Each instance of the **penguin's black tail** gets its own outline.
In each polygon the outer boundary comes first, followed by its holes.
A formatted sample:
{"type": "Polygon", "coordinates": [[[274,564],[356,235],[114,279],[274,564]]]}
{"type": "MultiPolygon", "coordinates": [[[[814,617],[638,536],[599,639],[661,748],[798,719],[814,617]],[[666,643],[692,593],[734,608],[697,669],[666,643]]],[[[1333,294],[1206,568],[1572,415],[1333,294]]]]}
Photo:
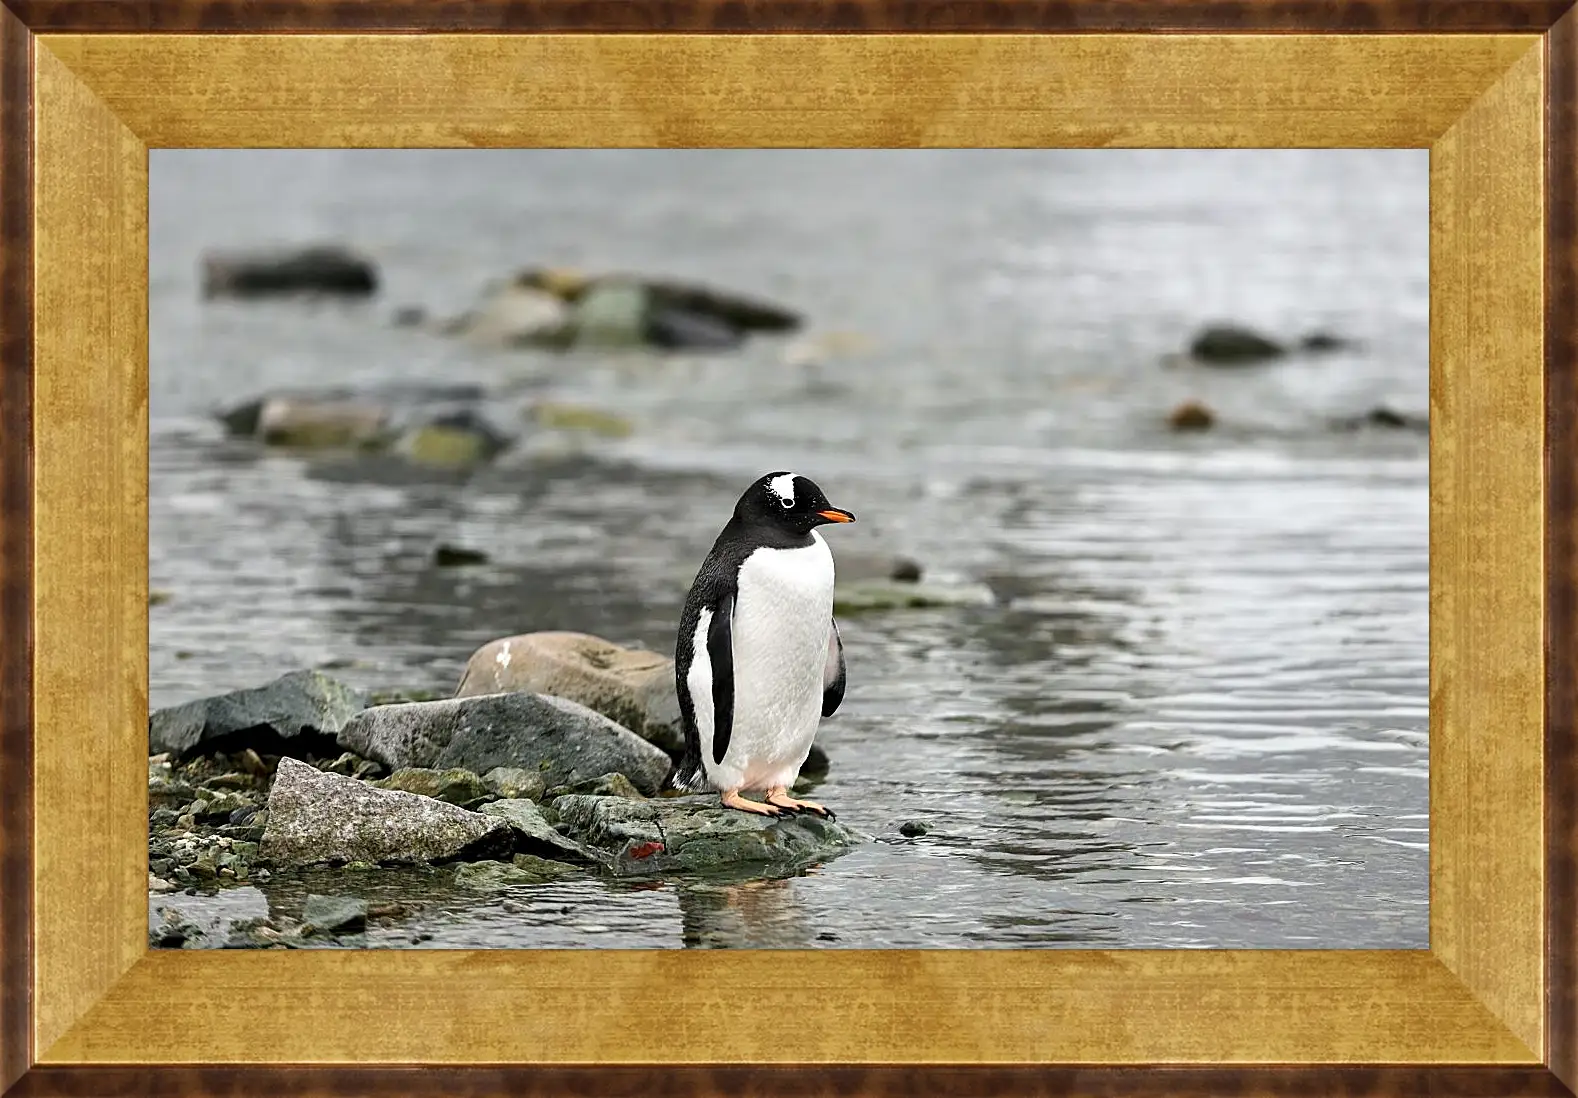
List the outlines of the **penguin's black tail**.
{"type": "Polygon", "coordinates": [[[710,790],[701,760],[692,750],[688,749],[671,773],[668,783],[670,788],[692,793],[702,793],[710,790]]]}

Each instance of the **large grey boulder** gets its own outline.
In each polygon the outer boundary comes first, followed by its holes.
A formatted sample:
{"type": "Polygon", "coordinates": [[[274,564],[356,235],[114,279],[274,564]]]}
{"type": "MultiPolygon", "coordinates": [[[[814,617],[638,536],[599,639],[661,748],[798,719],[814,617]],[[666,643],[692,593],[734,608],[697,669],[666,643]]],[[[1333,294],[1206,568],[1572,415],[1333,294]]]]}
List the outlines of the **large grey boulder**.
{"type": "Polygon", "coordinates": [[[536,632],[493,640],[471,655],[455,696],[460,697],[523,691],[566,698],[594,710],[675,756],[685,749],[672,660],[655,652],[625,648],[597,636],[572,632],[536,632]]]}
{"type": "Polygon", "coordinates": [[[340,746],[395,770],[406,767],[443,768],[457,767],[484,774],[496,767],[512,767],[538,771],[547,786],[569,785],[615,771],[625,774],[642,793],[656,793],[671,768],[670,757],[629,730],[586,707],[562,698],[523,692],[514,692],[423,702],[378,706],[363,711],[339,732],[340,746]]]}
{"type": "Polygon", "coordinates": [[[515,833],[505,821],[407,792],[377,789],[355,779],[322,771],[293,759],[282,758],[270,793],[267,822],[260,851],[262,858],[280,867],[324,862],[425,863],[507,856],[515,845],[515,833]]]}
{"type": "Polygon", "coordinates": [[[836,857],[861,840],[857,833],[840,823],[809,814],[771,818],[723,808],[715,796],[679,797],[637,801],[619,797],[568,795],[557,798],[552,805],[563,829],[573,838],[614,856],[624,855],[617,867],[629,871],[631,849],[641,850],[646,844],[661,843],[662,852],[643,857],[651,870],[719,871],[748,866],[791,871],[836,857]]]}
{"type": "Polygon", "coordinates": [[[325,746],[366,704],[360,693],[320,672],[308,670],[290,673],[263,686],[198,700],[155,712],[149,718],[149,755],[169,753],[183,759],[199,753],[228,752],[250,748],[272,754],[287,752],[297,745],[307,748],[325,746]]]}

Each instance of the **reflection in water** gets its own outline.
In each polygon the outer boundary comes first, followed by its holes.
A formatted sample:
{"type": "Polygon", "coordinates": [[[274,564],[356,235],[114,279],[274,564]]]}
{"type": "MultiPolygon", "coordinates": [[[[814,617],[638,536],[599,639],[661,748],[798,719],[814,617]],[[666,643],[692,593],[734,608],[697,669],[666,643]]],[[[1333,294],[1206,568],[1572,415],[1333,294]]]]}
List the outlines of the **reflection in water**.
{"type": "MultiPolygon", "coordinates": [[[[1426,162],[1423,153],[970,153],[694,154],[644,153],[166,153],[151,157],[151,583],[173,597],[150,614],[151,702],[157,707],[324,663],[358,687],[451,690],[473,648],[506,633],[571,628],[668,653],[685,587],[746,478],[795,467],[849,500],[861,523],[829,534],[835,553],[874,548],[914,555],[934,578],[985,580],[995,605],[850,616],[841,622],[851,688],[820,736],[833,764],[816,797],[876,840],[805,875],[764,883],[571,881],[480,895],[398,873],[319,884],[389,895],[425,888],[433,904],[367,931],[368,944],[454,946],[803,947],[1065,946],[1422,947],[1427,932],[1427,441],[1407,434],[1328,432],[1325,421],[1381,403],[1422,410],[1427,395],[1426,162]],[[805,309],[821,329],[859,329],[875,349],[812,369],[787,365],[771,339],[710,359],[629,360],[490,353],[387,324],[377,310],[201,304],[194,288],[197,255],[242,224],[248,236],[274,236],[283,201],[306,230],[349,234],[375,251],[394,303],[454,312],[481,282],[531,261],[669,271],[781,297],[805,309]],[[475,382],[500,391],[498,417],[518,423],[523,380],[556,398],[615,410],[636,424],[632,437],[573,449],[529,431],[522,448],[468,477],[413,477],[377,463],[308,463],[222,441],[206,410],[253,388],[402,379],[475,382]],[[1160,363],[1216,315],[1291,334],[1322,326],[1360,338],[1361,350],[1234,372],[1160,363]],[[1222,429],[1183,437],[1162,427],[1168,408],[1187,398],[1213,406],[1222,429]],[[432,562],[440,541],[485,550],[489,563],[451,570],[432,562]],[[530,221],[530,255],[499,225],[530,221]],[[904,821],[923,820],[930,833],[901,838],[904,821]]],[[[292,878],[268,889],[287,913],[307,887],[292,878]]]]}
{"type": "Polygon", "coordinates": [[[688,948],[730,948],[749,941],[755,948],[805,948],[817,943],[819,927],[796,902],[793,879],[759,879],[733,883],[698,882],[681,884],[677,887],[682,921],[682,942],[688,948]]]}

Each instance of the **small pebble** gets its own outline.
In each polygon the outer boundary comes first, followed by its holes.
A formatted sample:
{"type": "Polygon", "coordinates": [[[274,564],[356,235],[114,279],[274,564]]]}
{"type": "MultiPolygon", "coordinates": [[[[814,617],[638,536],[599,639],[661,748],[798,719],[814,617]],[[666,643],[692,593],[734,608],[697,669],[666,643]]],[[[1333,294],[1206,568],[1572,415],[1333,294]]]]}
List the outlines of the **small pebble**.
{"type": "Polygon", "coordinates": [[[927,835],[931,829],[929,825],[919,820],[911,820],[902,824],[899,830],[901,835],[908,837],[917,837],[927,835]]]}
{"type": "Polygon", "coordinates": [[[839,939],[836,934],[829,932],[823,932],[816,935],[817,940],[826,941],[838,941],[839,939]]]}
{"type": "Polygon", "coordinates": [[[1185,431],[1208,429],[1214,425],[1216,418],[1210,408],[1198,401],[1187,401],[1174,409],[1168,418],[1168,423],[1174,430],[1185,431]]]}

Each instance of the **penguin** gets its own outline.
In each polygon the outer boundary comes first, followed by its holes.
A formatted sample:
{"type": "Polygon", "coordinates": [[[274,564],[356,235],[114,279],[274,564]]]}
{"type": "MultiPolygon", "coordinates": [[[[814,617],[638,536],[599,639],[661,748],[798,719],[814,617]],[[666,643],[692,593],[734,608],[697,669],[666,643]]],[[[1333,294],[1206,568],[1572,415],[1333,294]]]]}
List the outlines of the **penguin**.
{"type": "Polygon", "coordinates": [[[763,476],[746,489],[695,578],[682,612],[676,646],[675,675],[686,745],[672,784],[690,791],[718,790],[725,807],[771,817],[806,811],[832,819],[835,815],[823,806],[788,796],[822,720],[837,711],[845,692],[846,666],[841,638],[832,614],[835,572],[832,553],[816,527],[856,521],[852,512],[832,506],[816,483],[794,473],[780,470],[763,476]],[[742,797],[745,790],[763,792],[763,802],[742,797]]]}

